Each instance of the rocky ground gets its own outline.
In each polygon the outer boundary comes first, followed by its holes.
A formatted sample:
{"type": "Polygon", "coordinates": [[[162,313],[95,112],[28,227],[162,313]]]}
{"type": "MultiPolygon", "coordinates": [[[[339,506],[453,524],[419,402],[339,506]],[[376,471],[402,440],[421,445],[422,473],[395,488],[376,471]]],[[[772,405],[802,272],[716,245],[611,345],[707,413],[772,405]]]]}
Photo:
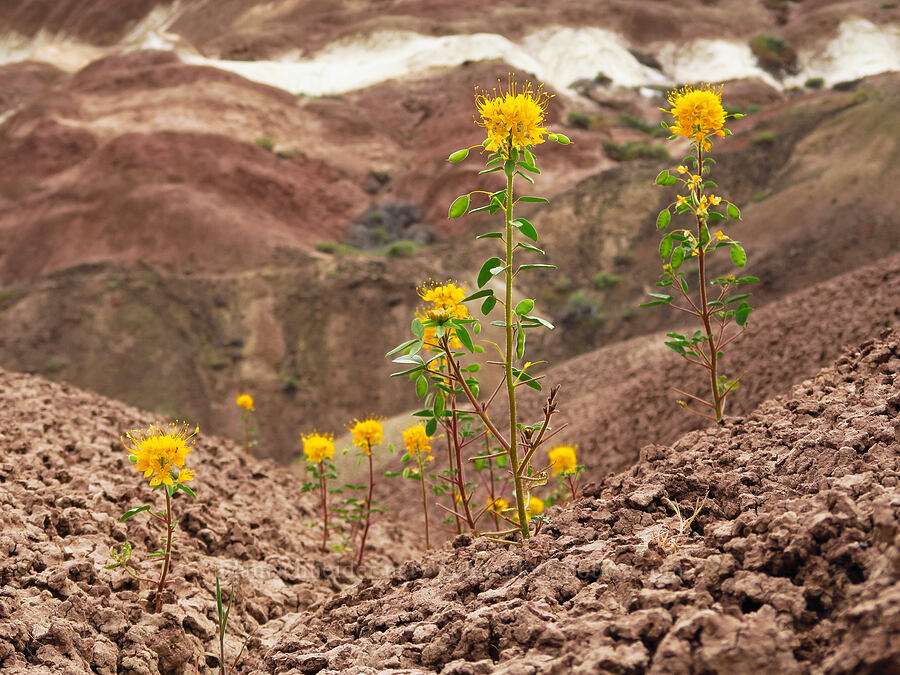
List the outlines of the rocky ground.
{"type": "Polygon", "coordinates": [[[226,588],[237,589],[226,649],[238,673],[691,673],[887,673],[900,668],[898,611],[900,571],[900,332],[894,329],[845,352],[835,364],[744,416],[730,417],[721,428],[692,432],[670,445],[648,444],[633,467],[586,486],[578,502],[548,510],[550,523],[521,548],[462,536],[422,556],[407,543],[416,528],[379,524],[368,564],[359,576],[337,555],[317,552],[311,500],[288,474],[244,455],[230,443],[203,435],[190,459],[197,470],[197,503],[176,499],[182,522],[174,569],[176,583],[160,614],[147,613],[151,593],[117,572],[103,571],[110,547],[129,539],[141,551],[153,546],[154,532],[136,518],[119,524],[118,514],[148,497],[118,440],[121,431],[155,421],[127,406],[34,377],[2,372],[3,460],[1,475],[0,662],[5,672],[171,674],[214,671],[214,571],[219,568],[226,588]],[[669,500],[681,505],[685,518],[709,494],[694,522],[682,532],[669,500]]]}
{"type": "Polygon", "coordinates": [[[690,433],[669,446],[648,444],[632,468],[585,487],[584,496],[568,508],[555,507],[543,532],[519,548],[461,536],[439,550],[402,565],[387,577],[367,579],[309,612],[282,617],[263,659],[269,673],[497,673],[516,674],[559,673],[886,673],[900,670],[900,473],[900,332],[893,329],[843,354],[835,364],[744,416],[731,418],[720,428],[690,433]],[[709,494],[697,517],[682,533],[669,501],[679,504],[685,517],[709,494]]]}
{"type": "MultiPolygon", "coordinates": [[[[241,664],[258,663],[261,655],[260,628],[271,620],[320,603],[359,578],[344,554],[321,554],[318,514],[311,494],[301,493],[299,481],[281,467],[254,459],[228,441],[202,435],[188,462],[196,471],[196,502],[181,494],[173,501],[180,525],[173,563],[174,586],[161,614],[147,613],[154,590],[117,570],[107,571],[110,549],[128,541],[134,545],[137,572],[153,576],[156,565],[143,556],[157,548],[158,529],[140,515],[120,524],[118,518],[126,509],[159,499],[128,461],[119,435],[160,421],[125,405],[66,386],[4,371],[0,373],[0,505],[0,662],[3,672],[168,674],[193,672],[197,658],[206,671],[215,664],[215,570],[219,570],[224,588],[236,591],[227,640],[227,658],[241,664]]],[[[378,572],[412,556],[407,533],[384,520],[374,526],[366,566],[378,572]]]]}

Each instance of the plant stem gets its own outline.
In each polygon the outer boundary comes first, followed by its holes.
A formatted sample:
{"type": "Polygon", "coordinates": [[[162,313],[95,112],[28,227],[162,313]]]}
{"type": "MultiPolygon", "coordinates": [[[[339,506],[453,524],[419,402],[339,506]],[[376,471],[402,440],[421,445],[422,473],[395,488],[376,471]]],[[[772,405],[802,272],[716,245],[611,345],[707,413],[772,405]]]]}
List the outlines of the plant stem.
{"type": "Polygon", "coordinates": [[[466,523],[473,535],[477,536],[477,528],[469,506],[469,496],[466,490],[466,485],[464,469],[464,462],[461,456],[461,447],[459,441],[458,421],[455,397],[451,395],[451,404],[452,408],[451,417],[453,446],[455,451],[455,461],[457,472],[455,476],[457,482],[458,492],[463,508],[463,512],[466,518],[466,523]]]}
{"type": "Polygon", "coordinates": [[[166,495],[166,520],[165,518],[167,533],[165,557],[164,555],[163,566],[159,579],[155,603],[155,613],[161,612],[162,604],[162,594],[164,589],[167,576],[170,568],[171,552],[174,527],[172,524],[171,501],[171,496],[168,485],[163,487],[166,495]]]}
{"type": "MultiPolygon", "coordinates": [[[[496,512],[496,505],[495,507],[496,497],[493,466],[493,458],[491,458],[486,460],[488,463],[490,483],[490,488],[491,510],[493,514],[493,518],[495,525],[495,531],[500,529],[499,519],[496,512]]],[[[490,443],[489,436],[485,435],[485,442],[486,450],[490,455],[490,443]]]]}
{"type": "Polygon", "coordinates": [[[374,487],[374,478],[373,461],[371,451],[371,443],[367,440],[368,450],[369,476],[369,488],[366,501],[366,506],[365,523],[361,538],[356,564],[357,568],[361,565],[363,558],[367,536],[370,526],[370,518],[372,499],[374,487]]]}
{"type": "MultiPolygon", "coordinates": [[[[718,356],[717,347],[710,320],[711,311],[708,305],[706,282],[705,257],[705,244],[702,239],[703,219],[697,214],[698,230],[699,283],[701,296],[701,315],[704,325],[710,350],[710,381],[715,413],[715,422],[722,423],[723,412],[722,398],[719,392],[717,368],[718,364],[718,356]]],[[[697,143],[697,150],[698,172],[702,179],[703,173],[703,160],[701,143],[697,143]]],[[[695,190],[695,197],[699,203],[701,187],[699,185],[695,190]]]]}
{"type": "Polygon", "coordinates": [[[328,528],[327,490],[326,483],[324,462],[319,462],[320,489],[320,493],[322,505],[323,525],[323,537],[321,549],[323,552],[327,552],[328,528]]]}
{"type": "Polygon", "coordinates": [[[425,529],[426,550],[430,549],[430,544],[429,523],[427,507],[427,496],[425,484],[425,479],[423,463],[417,452],[417,461],[418,465],[422,491],[422,501],[425,529]]]}
{"type": "MultiPolygon", "coordinates": [[[[454,465],[455,467],[453,444],[451,440],[451,434],[449,428],[445,427],[449,467],[451,490],[450,498],[451,502],[451,508],[455,509],[457,492],[456,481],[456,475],[454,472],[454,465]]],[[[459,518],[454,518],[458,535],[462,532],[462,525],[459,518]]]]}
{"type": "MultiPolygon", "coordinates": [[[[505,314],[506,348],[505,371],[509,409],[510,430],[508,451],[515,487],[519,524],[523,540],[530,537],[525,506],[524,494],[517,450],[517,417],[515,383],[512,370],[512,364],[515,356],[514,347],[512,295],[513,266],[513,194],[514,172],[510,172],[507,176],[506,205],[506,260],[505,283],[505,314]]],[[[513,148],[511,139],[508,152],[511,156],[513,148]]]]}
{"type": "Polygon", "coordinates": [[[219,675],[226,675],[225,661],[224,638],[224,630],[219,629],[219,642],[220,658],[219,675]]]}

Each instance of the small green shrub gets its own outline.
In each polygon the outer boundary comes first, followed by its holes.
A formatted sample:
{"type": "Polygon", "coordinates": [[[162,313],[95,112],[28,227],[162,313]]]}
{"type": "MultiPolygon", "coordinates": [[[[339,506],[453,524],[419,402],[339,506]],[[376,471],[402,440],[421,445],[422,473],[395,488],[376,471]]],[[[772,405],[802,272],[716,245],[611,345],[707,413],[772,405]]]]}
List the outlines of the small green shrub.
{"type": "Polygon", "coordinates": [[[414,256],[418,250],[418,246],[414,241],[402,239],[393,242],[389,245],[386,251],[386,255],[389,257],[400,258],[409,258],[414,256]]]}
{"type": "Polygon", "coordinates": [[[605,141],[603,145],[604,150],[609,158],[615,161],[627,161],[643,159],[653,159],[667,161],[671,159],[667,149],[661,144],[650,145],[643,142],[629,141],[624,144],[618,144],[612,141],[605,141]]]}
{"type": "Polygon", "coordinates": [[[759,146],[770,146],[775,143],[776,137],[773,131],[767,130],[768,131],[763,131],[755,135],[752,139],[752,144],[759,146]]]}
{"type": "Polygon", "coordinates": [[[589,130],[591,128],[592,120],[591,116],[579,111],[570,111],[567,117],[567,122],[569,126],[585,130],[589,130]]]}
{"type": "Polygon", "coordinates": [[[796,69],[797,55],[796,50],[782,37],[770,34],[762,34],[751,39],[750,47],[762,67],[771,72],[790,72],[796,69]]]}
{"type": "Polygon", "coordinates": [[[599,290],[610,289],[618,285],[622,280],[620,275],[613,273],[599,272],[593,276],[592,281],[595,288],[599,290]]]}
{"type": "Polygon", "coordinates": [[[255,139],[254,143],[261,148],[269,152],[274,152],[275,143],[269,136],[265,136],[255,139]]]}
{"type": "Polygon", "coordinates": [[[623,126],[640,131],[653,137],[660,138],[667,138],[671,133],[668,129],[664,128],[660,125],[626,113],[619,114],[619,121],[623,126]]]}
{"type": "Polygon", "coordinates": [[[805,87],[809,89],[823,89],[825,82],[824,78],[820,77],[813,77],[807,79],[805,83],[805,87]]]}
{"type": "Polygon", "coordinates": [[[324,253],[333,254],[337,253],[340,245],[336,242],[331,240],[324,240],[316,243],[316,250],[324,253]]]}

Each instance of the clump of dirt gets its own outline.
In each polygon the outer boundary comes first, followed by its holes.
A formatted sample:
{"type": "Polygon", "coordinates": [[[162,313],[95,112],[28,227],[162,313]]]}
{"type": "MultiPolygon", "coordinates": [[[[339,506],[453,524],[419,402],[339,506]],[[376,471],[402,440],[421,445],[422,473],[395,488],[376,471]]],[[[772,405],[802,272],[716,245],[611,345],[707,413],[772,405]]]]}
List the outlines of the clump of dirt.
{"type": "MultiPolygon", "coordinates": [[[[225,590],[235,589],[225,656],[249,673],[260,652],[260,627],[286,614],[312,606],[359,579],[343,555],[318,551],[320,532],[313,499],[283,467],[245,455],[231,443],[202,435],[188,462],[196,471],[196,502],[180,494],[174,503],[180,523],[173,561],[174,584],[159,615],[147,612],[156,589],[134,581],[120,571],[106,571],[110,548],[127,540],[135,544],[135,568],[153,577],[156,566],[143,555],[158,548],[159,530],[140,515],[120,524],[118,517],[129,507],[152,502],[152,493],[128,460],[119,436],[128,429],[145,427],[160,420],[119,403],[42,379],[0,371],[0,506],[0,667],[4,672],[133,674],[192,673],[198,657],[204,673],[215,664],[215,572],[218,568],[225,590]]],[[[378,571],[410,556],[404,533],[383,521],[375,525],[367,566],[378,571]]]]}
{"type": "Polygon", "coordinates": [[[900,577],[900,330],[894,329],[843,354],[833,366],[795,387],[791,395],[768,401],[746,417],[730,418],[723,427],[688,434],[671,446],[647,445],[633,468],[587,487],[574,506],[549,510],[550,522],[535,538],[517,548],[463,536],[381,578],[365,579],[312,611],[284,617],[278,630],[262,637],[268,673],[366,673],[387,669],[448,674],[521,673],[883,673],[900,669],[900,624],[897,620],[900,577]],[[687,509],[709,495],[697,517],[682,535],[667,498],[687,509]]]}

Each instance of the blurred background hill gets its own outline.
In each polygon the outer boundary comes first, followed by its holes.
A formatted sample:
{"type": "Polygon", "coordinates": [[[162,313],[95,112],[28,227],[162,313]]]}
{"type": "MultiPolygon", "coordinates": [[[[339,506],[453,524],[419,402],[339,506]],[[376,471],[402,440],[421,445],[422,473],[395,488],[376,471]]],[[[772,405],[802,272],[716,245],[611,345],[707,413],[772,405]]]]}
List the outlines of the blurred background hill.
{"type": "Polygon", "coordinates": [[[672,313],[636,309],[657,276],[655,216],[668,197],[651,183],[658,170],[678,164],[682,148],[659,137],[665,93],[677,84],[701,81],[724,82],[727,107],[748,114],[717,149],[716,181],[744,213],[732,232],[749,250],[748,273],[761,277],[747,353],[734,367],[750,372],[732,405],[745,412],[834,360],[844,342],[858,342],[899,321],[897,268],[900,165],[900,10],[895,2],[680,0],[669,2],[500,2],[300,1],[0,0],[0,367],[65,381],[161,414],[195,421],[209,432],[238,435],[237,393],[250,391],[257,400],[261,455],[287,461],[297,453],[299,431],[340,429],[354,415],[401,416],[416,404],[411,390],[389,376],[383,353],[406,336],[421,282],[452,278],[471,285],[491,242],[471,243],[483,220],[447,221],[446,208],[455,195],[493,182],[475,176],[475,161],[449,166],[446,155],[483,137],[473,122],[473,86],[491,87],[510,73],[544,82],[554,94],[550,123],[575,141],[568,149],[542,147],[539,189],[552,203],[530,213],[559,272],[533,276],[525,290],[558,326],[533,352],[548,357],[572,407],[566,439],[583,445],[597,471],[627,464],[644,442],[670,440],[692,424],[686,419],[666,427],[672,399],[663,389],[669,372],[681,365],[661,354],[656,334],[680,325],[672,313]],[[614,422],[622,408],[639,415],[634,428],[614,422]],[[593,371],[603,382],[599,395],[584,377],[593,371]]]}

